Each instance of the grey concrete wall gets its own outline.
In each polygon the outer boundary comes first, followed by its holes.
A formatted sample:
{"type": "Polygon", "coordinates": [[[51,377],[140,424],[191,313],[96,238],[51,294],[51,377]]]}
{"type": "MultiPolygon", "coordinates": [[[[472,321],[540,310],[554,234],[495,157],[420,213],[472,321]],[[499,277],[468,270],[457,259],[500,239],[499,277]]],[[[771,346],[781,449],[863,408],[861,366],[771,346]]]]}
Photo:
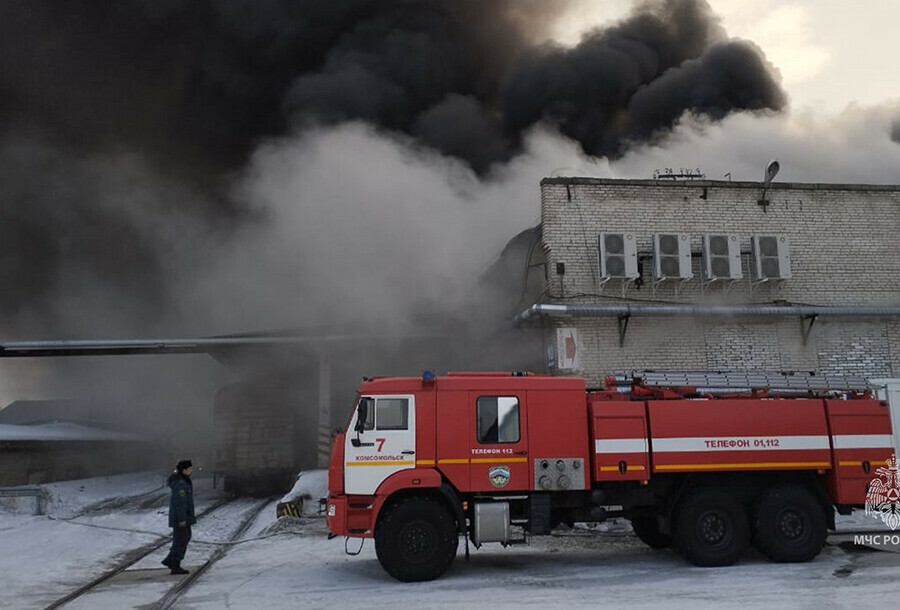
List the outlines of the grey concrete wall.
{"type": "Polygon", "coordinates": [[[90,441],[54,442],[18,441],[1,441],[0,446],[0,486],[34,485],[51,482],[110,475],[151,469],[159,466],[159,457],[151,444],[136,442],[90,441]]]}

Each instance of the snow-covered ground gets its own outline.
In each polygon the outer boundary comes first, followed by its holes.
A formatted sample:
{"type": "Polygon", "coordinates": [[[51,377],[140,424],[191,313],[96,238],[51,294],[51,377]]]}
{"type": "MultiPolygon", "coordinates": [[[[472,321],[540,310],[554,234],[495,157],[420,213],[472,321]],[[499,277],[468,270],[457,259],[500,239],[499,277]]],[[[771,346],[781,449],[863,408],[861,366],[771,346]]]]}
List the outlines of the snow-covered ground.
{"type": "MultiPolygon", "coordinates": [[[[184,563],[189,569],[203,563],[219,548],[227,552],[176,601],[175,608],[391,608],[574,608],[619,607],[752,608],[893,607],[900,592],[900,553],[855,547],[851,536],[832,536],[820,557],[806,564],[777,565],[752,552],[734,567],[714,569],[694,568],[669,551],[651,551],[632,536],[625,522],[612,522],[601,528],[562,529],[527,546],[507,548],[488,544],[465,561],[463,550],[443,578],[429,583],[403,584],[392,580],[379,566],[370,540],[356,557],[346,555],[344,539],[328,540],[321,517],[275,518],[275,501],[264,507],[237,545],[222,545],[260,502],[248,499],[226,503],[198,523],[184,563]]],[[[167,492],[161,474],[145,473],[48,485],[50,516],[33,516],[24,511],[0,510],[0,575],[0,608],[42,608],[109,570],[135,549],[158,543],[167,532],[167,492]]],[[[97,590],[66,605],[71,608],[129,608],[153,604],[180,581],[159,564],[168,548],[166,544],[97,590]]],[[[198,511],[222,499],[210,478],[195,478],[198,511]]],[[[310,473],[300,479],[299,492],[311,498],[321,491],[322,474],[310,473]]],[[[842,520],[839,529],[879,528],[878,520],[859,514],[842,520]]],[[[349,550],[355,551],[359,543],[350,540],[349,550]]]]}
{"type": "MultiPolygon", "coordinates": [[[[169,491],[165,484],[166,473],[138,473],[42,485],[46,495],[45,506],[46,514],[42,516],[31,515],[34,500],[30,498],[7,498],[0,509],[0,567],[3,585],[0,589],[0,608],[23,608],[42,607],[60,598],[112,568],[130,551],[161,540],[172,531],[168,527],[168,505],[169,491]]],[[[196,511],[202,511],[221,498],[221,485],[215,491],[211,478],[195,478],[196,511]]]]}

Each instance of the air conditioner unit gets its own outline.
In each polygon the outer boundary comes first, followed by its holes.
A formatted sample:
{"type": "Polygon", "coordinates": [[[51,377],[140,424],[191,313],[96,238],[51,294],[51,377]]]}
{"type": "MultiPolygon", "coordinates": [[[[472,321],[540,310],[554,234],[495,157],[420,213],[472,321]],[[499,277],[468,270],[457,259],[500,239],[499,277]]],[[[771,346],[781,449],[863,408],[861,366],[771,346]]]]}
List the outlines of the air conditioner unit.
{"type": "Polygon", "coordinates": [[[637,254],[635,236],[631,233],[600,233],[599,240],[600,272],[601,278],[611,278],[634,279],[639,277],[637,261],[637,254]]]}
{"type": "Polygon", "coordinates": [[[754,262],[755,280],[769,280],[786,279],[791,277],[789,246],[789,242],[786,237],[777,235],[754,235],[751,239],[751,248],[754,262]]]}
{"type": "Polygon", "coordinates": [[[702,244],[702,253],[704,277],[708,280],[734,280],[743,278],[740,251],[740,244],[738,236],[734,234],[704,234],[702,244]]]}
{"type": "Polygon", "coordinates": [[[668,278],[681,279],[691,279],[693,275],[691,261],[690,236],[685,233],[663,233],[654,235],[654,278],[659,280],[668,278]]]}

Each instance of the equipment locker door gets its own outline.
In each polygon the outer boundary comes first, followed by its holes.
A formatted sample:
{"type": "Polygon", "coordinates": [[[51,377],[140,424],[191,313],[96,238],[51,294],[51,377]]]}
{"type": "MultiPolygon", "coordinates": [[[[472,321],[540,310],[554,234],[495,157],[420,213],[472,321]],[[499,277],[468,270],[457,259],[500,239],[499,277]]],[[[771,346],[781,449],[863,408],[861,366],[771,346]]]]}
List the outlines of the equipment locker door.
{"type": "Polygon", "coordinates": [[[470,408],[474,409],[474,424],[470,429],[470,484],[473,491],[518,491],[531,489],[528,451],[526,393],[506,390],[469,392],[470,408]]]}
{"type": "Polygon", "coordinates": [[[863,504],[867,499],[870,486],[882,480],[877,469],[891,465],[889,461],[894,454],[891,424],[887,405],[883,401],[858,399],[854,400],[825,400],[832,437],[835,467],[829,474],[828,485],[832,496],[841,504],[863,504]]]}
{"type": "Polygon", "coordinates": [[[590,403],[592,449],[593,461],[591,470],[595,481],[649,480],[649,455],[646,413],[644,402],[606,401],[592,401],[590,403]]]}

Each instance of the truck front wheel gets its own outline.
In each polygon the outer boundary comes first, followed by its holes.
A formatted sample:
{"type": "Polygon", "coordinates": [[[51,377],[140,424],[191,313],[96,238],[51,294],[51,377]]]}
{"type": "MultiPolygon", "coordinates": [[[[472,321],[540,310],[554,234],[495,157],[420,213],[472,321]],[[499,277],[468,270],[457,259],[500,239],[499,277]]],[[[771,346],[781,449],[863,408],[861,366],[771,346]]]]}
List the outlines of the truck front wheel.
{"type": "Polygon", "coordinates": [[[827,526],[824,512],[818,501],[807,489],[794,485],[780,485],[767,490],[756,505],[755,522],[758,548],[770,559],[777,562],[805,562],[817,556],[825,544],[827,526]]]}
{"type": "Polygon", "coordinates": [[[750,529],[744,506],[732,496],[724,492],[715,490],[697,490],[692,492],[679,502],[674,515],[673,534],[675,547],[685,558],[696,565],[707,567],[730,565],[738,561],[748,546],[750,529]]]}
{"type": "Polygon", "coordinates": [[[408,582],[432,580],[443,574],[454,559],[458,544],[458,535],[454,520],[447,508],[440,502],[429,498],[412,497],[403,499],[386,508],[378,523],[374,534],[376,555],[383,568],[392,576],[401,581],[408,582]]]}

